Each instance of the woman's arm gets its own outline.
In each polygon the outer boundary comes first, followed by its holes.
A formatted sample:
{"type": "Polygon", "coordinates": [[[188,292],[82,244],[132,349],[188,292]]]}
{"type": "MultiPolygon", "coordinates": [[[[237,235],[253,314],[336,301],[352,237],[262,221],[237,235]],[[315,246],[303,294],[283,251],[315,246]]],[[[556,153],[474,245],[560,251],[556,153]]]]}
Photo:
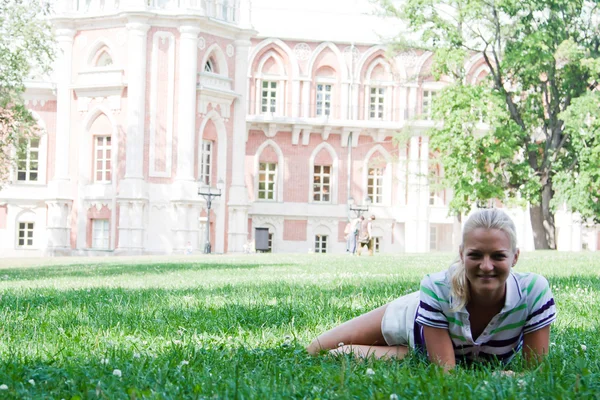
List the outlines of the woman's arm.
{"type": "Polygon", "coordinates": [[[444,368],[445,372],[452,369],[456,366],[455,355],[451,339],[447,329],[430,327],[428,326],[423,326],[423,331],[427,350],[430,362],[438,365],[444,368]]]}
{"type": "Polygon", "coordinates": [[[549,353],[550,324],[540,329],[524,335],[523,348],[523,356],[527,365],[534,366],[543,360],[544,356],[549,353]]]}

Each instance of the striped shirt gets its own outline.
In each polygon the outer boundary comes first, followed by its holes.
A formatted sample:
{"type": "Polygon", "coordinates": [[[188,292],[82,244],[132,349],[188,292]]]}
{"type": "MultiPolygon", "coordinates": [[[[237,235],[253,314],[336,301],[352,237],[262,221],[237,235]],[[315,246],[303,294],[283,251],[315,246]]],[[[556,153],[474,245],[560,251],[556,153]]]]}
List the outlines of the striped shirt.
{"type": "Polygon", "coordinates": [[[543,276],[532,273],[511,273],[506,282],[506,295],[505,304],[500,313],[495,316],[476,340],[472,338],[469,320],[469,314],[465,307],[457,311],[451,311],[453,300],[450,294],[450,270],[428,275],[421,282],[420,301],[415,320],[415,347],[425,350],[425,342],[423,336],[423,326],[448,329],[453,345],[457,361],[463,360],[468,361],[497,359],[507,364],[522,347],[524,334],[533,332],[551,324],[556,318],[555,303],[547,281],[543,276]]]}

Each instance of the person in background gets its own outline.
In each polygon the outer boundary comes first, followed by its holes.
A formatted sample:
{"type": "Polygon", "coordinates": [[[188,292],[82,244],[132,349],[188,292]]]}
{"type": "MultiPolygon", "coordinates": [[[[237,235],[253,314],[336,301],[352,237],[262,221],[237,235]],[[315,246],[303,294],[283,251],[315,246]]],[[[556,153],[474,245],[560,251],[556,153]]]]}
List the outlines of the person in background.
{"type": "Polygon", "coordinates": [[[458,259],[445,271],[429,274],[422,279],[419,291],[401,297],[368,313],[346,322],[320,335],[306,349],[313,355],[325,349],[335,354],[350,353],[357,357],[402,358],[411,350],[426,354],[430,362],[451,371],[460,362],[468,363],[495,360],[507,365],[517,352],[522,351],[525,362],[532,367],[538,364],[549,351],[550,327],[556,318],[555,302],[547,280],[543,276],[533,273],[517,273],[512,270],[517,263],[520,252],[516,245],[516,231],[514,223],[503,211],[496,209],[483,209],[475,212],[469,217],[464,226],[458,259]]]}
{"type": "Polygon", "coordinates": [[[358,246],[357,255],[360,256],[362,251],[363,246],[367,245],[368,252],[371,257],[373,255],[374,245],[374,239],[372,235],[372,223],[375,219],[375,215],[371,215],[366,221],[363,216],[360,217],[361,219],[360,227],[358,237],[359,244],[358,246]]]}
{"type": "Polygon", "coordinates": [[[357,243],[357,238],[360,224],[361,220],[360,218],[354,218],[349,221],[344,232],[346,241],[346,252],[353,255],[356,253],[357,243]]]}

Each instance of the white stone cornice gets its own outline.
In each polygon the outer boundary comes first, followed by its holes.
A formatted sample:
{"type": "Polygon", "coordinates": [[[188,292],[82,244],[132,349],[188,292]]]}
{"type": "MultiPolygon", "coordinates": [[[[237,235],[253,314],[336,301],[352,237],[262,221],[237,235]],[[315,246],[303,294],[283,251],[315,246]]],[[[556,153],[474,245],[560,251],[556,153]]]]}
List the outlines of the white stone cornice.
{"type": "Polygon", "coordinates": [[[209,87],[205,87],[200,85],[198,89],[199,90],[198,113],[204,114],[208,114],[208,107],[211,103],[214,110],[218,105],[220,108],[220,115],[224,118],[230,118],[231,113],[230,109],[233,102],[238,96],[238,94],[232,91],[219,90],[209,87]]]}
{"type": "Polygon", "coordinates": [[[193,25],[193,22],[186,21],[186,22],[177,28],[182,36],[188,36],[197,37],[201,31],[201,29],[197,26],[193,25]]]}
{"type": "Polygon", "coordinates": [[[302,145],[306,146],[309,144],[311,131],[310,129],[303,129],[302,134],[302,145]]]}
{"type": "Polygon", "coordinates": [[[300,132],[301,134],[302,128],[299,126],[293,126],[292,131],[292,143],[293,145],[297,145],[299,142],[300,132]]]}
{"type": "Polygon", "coordinates": [[[146,35],[151,26],[146,19],[141,19],[133,18],[128,21],[126,25],[125,25],[127,29],[128,30],[132,32],[138,32],[139,34],[146,35]]]}
{"type": "Polygon", "coordinates": [[[277,128],[277,124],[273,123],[269,123],[271,124],[268,124],[268,128],[269,129],[265,130],[265,135],[270,138],[276,137],[275,136],[278,130],[277,128]]]}
{"type": "Polygon", "coordinates": [[[77,31],[75,29],[68,27],[59,27],[54,30],[55,36],[58,42],[59,41],[72,41],[77,31]]]}

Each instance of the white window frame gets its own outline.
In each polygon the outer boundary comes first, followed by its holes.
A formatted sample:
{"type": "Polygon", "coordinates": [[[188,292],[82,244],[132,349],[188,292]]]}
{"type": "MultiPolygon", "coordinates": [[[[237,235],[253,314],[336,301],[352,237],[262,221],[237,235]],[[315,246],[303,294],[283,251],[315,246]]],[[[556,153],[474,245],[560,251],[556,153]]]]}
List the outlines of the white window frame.
{"type": "Polygon", "coordinates": [[[20,149],[17,149],[17,157],[16,180],[17,182],[24,183],[40,182],[41,138],[28,138],[23,154],[20,149]],[[32,141],[37,141],[37,147],[32,147],[32,141]],[[24,173],[24,179],[20,179],[18,175],[24,173]],[[32,160],[32,155],[36,153],[36,160],[32,160]],[[22,163],[24,163],[24,169],[20,168],[22,163]],[[31,179],[33,174],[35,174],[35,179],[31,179]],[[35,168],[33,168],[33,164],[35,164],[35,168]],[[24,159],[20,157],[23,155],[24,159]]]}
{"type": "Polygon", "coordinates": [[[332,203],[332,190],[331,192],[332,175],[333,165],[314,165],[313,170],[313,202],[324,203],[332,203]],[[329,172],[325,172],[325,168],[329,168],[329,172]],[[329,181],[325,184],[325,180],[329,181]],[[325,194],[325,188],[327,191],[325,194]],[[325,195],[327,197],[325,200],[325,195]]]}
{"type": "Polygon", "coordinates": [[[423,117],[427,120],[432,120],[432,111],[433,103],[437,95],[437,90],[423,89],[422,96],[422,105],[421,103],[422,108],[421,113],[423,117]]]}
{"type": "Polygon", "coordinates": [[[104,184],[112,182],[112,171],[113,167],[112,158],[112,135],[95,135],[93,139],[94,146],[93,153],[94,154],[93,161],[93,181],[96,183],[100,183],[104,184]],[[101,158],[98,157],[98,150],[101,150],[101,158]],[[101,168],[98,170],[98,162],[101,161],[101,168]],[[99,144],[99,139],[103,139],[103,143],[99,144]],[[110,156],[106,156],[108,151],[110,151],[110,156]],[[100,173],[100,179],[98,179],[98,173],[100,173]],[[110,173],[110,179],[107,177],[110,173]],[[110,144],[106,143],[110,140],[110,144]]]}
{"type": "Polygon", "coordinates": [[[327,253],[328,245],[328,235],[320,234],[316,234],[315,237],[315,253],[319,253],[324,254],[322,253],[327,253]]]}
{"type": "Polygon", "coordinates": [[[278,81],[265,79],[266,80],[262,80],[260,90],[260,97],[261,101],[260,105],[262,114],[273,114],[277,113],[278,89],[278,81]]]}
{"type": "Polygon", "coordinates": [[[257,200],[262,201],[277,201],[277,195],[278,163],[259,162],[258,170],[257,191],[257,200]],[[264,189],[260,189],[261,183],[264,184],[264,189]],[[261,176],[265,175],[264,176],[264,180],[261,180],[261,176]],[[269,187],[270,184],[273,187],[269,187]],[[262,193],[263,197],[260,197],[262,193]]]}
{"type": "Polygon", "coordinates": [[[93,249],[104,250],[108,250],[110,245],[110,224],[108,219],[92,219],[92,235],[91,246],[93,249]],[[97,234],[100,233],[100,235],[97,234]]]}
{"type": "Polygon", "coordinates": [[[268,251],[269,253],[273,253],[273,243],[274,235],[273,233],[269,231],[268,236],[268,251]]]}
{"type": "Polygon", "coordinates": [[[199,158],[198,169],[199,167],[198,176],[198,180],[206,185],[210,185],[211,183],[212,166],[214,149],[214,141],[208,140],[203,139],[201,143],[199,158]]]}
{"type": "Polygon", "coordinates": [[[379,253],[381,250],[382,239],[384,239],[380,236],[373,236],[373,251],[377,253],[379,253]]]}
{"type": "Polygon", "coordinates": [[[334,92],[334,87],[333,83],[324,81],[316,81],[315,106],[315,115],[318,117],[331,117],[332,104],[334,92]]]}
{"type": "Polygon", "coordinates": [[[369,106],[367,111],[369,114],[369,120],[382,120],[385,118],[386,96],[386,86],[373,85],[369,87],[368,95],[369,97],[368,102],[369,106]]]}
{"type": "Polygon", "coordinates": [[[34,248],[34,242],[35,222],[31,221],[17,221],[17,248],[34,248]],[[23,239],[23,243],[19,242],[23,239]]]}
{"type": "Polygon", "coordinates": [[[430,228],[429,237],[430,243],[429,247],[430,251],[437,251],[438,249],[438,233],[437,226],[433,225],[430,225],[429,230],[430,228]]]}
{"type": "Polygon", "coordinates": [[[372,204],[383,204],[385,199],[384,198],[384,186],[385,168],[374,167],[370,167],[367,172],[367,195],[371,198],[372,204]],[[371,171],[379,172],[377,174],[372,174],[371,171]]]}

